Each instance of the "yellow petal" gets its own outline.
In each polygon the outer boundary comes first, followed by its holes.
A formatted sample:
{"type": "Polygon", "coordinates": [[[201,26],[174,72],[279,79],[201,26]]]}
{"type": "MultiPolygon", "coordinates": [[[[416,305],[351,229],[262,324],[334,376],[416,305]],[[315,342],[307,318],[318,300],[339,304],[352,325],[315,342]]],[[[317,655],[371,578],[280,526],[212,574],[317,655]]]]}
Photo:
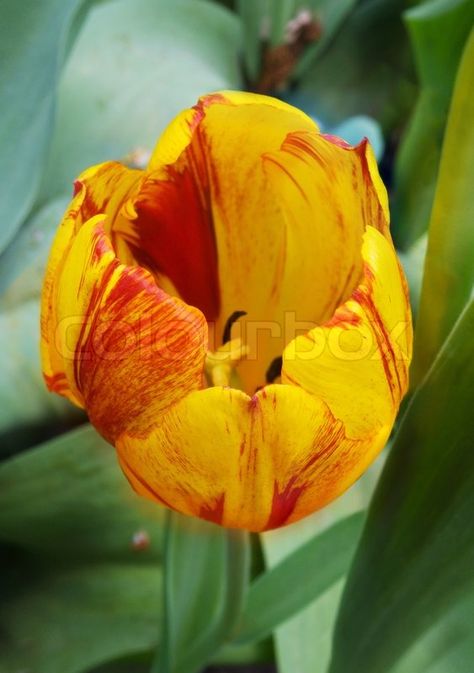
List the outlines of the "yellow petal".
{"type": "Polygon", "coordinates": [[[149,433],[133,434],[127,430],[117,441],[119,460],[126,476],[139,494],[184,513],[201,517],[229,527],[237,527],[258,531],[274,528],[297,520],[331,501],[357,479],[384,445],[390,428],[385,426],[362,440],[347,439],[343,424],[333,418],[326,405],[297,387],[273,384],[251,397],[238,390],[217,387],[192,393],[170,410],[149,433]]]}
{"type": "Polygon", "coordinates": [[[138,427],[143,431],[165,410],[191,391],[201,387],[207,342],[207,328],[204,317],[199,311],[168,295],[158,287],[150,274],[142,268],[126,266],[118,260],[104,229],[105,216],[99,215],[92,218],[80,228],[66,253],[56,283],[54,301],[55,326],[53,342],[49,342],[49,353],[53,347],[69,391],[79,403],[86,408],[92,423],[111,442],[126,428],[133,430],[138,427]]]}
{"type": "Polygon", "coordinates": [[[412,324],[405,280],[391,242],[373,227],[368,227],[364,235],[362,254],[364,262],[364,276],[351,298],[340,307],[330,321],[298,337],[286,347],[283,357],[282,381],[298,386],[326,402],[333,415],[344,423],[348,437],[356,438],[393,424],[400,402],[408,387],[408,370],[412,347],[412,324]]]}
{"type": "Polygon", "coordinates": [[[295,127],[301,126],[301,122],[317,131],[317,127],[313,120],[300,110],[280,100],[273,97],[241,91],[221,91],[205,95],[200,97],[196,105],[179,113],[168,126],[158,140],[149,162],[148,169],[153,170],[160,169],[164,166],[175,162],[189,143],[196,128],[206,113],[207,108],[213,105],[227,105],[240,106],[245,105],[254,106],[266,105],[286,112],[300,118],[295,127]]]}
{"type": "Polygon", "coordinates": [[[75,195],[69,206],[59,227],[51,249],[46,269],[42,292],[41,323],[41,352],[43,373],[49,389],[66,397],[77,405],[82,406],[82,401],[69,386],[65,375],[63,359],[58,353],[55,343],[55,336],[58,323],[57,306],[57,294],[63,267],[74,238],[84,222],[95,215],[102,213],[106,216],[106,226],[110,232],[112,222],[116,221],[118,212],[124,202],[136,187],[141,177],[141,172],[130,170],[115,162],[109,162],[89,168],[83,172],[75,182],[75,195]]]}

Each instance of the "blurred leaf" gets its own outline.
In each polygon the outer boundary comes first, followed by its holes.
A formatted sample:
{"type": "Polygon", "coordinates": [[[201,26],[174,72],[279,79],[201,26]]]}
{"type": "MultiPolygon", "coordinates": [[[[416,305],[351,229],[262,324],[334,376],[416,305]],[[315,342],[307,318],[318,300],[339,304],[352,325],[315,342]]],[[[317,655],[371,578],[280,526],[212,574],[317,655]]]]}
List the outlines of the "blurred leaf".
{"type": "Polygon", "coordinates": [[[339,0],[335,3],[334,0],[309,0],[309,2],[299,2],[300,6],[311,9],[316,19],[320,22],[322,30],[321,37],[312,45],[307,48],[300,60],[295,71],[295,77],[301,77],[308,70],[336,36],[338,31],[353,9],[357,5],[357,0],[339,0]]]}
{"type": "MultiPolygon", "coordinates": [[[[465,44],[474,21],[474,0],[430,0],[404,14],[410,34],[419,77],[421,84],[421,90],[414,114],[399,150],[395,167],[395,192],[393,202],[394,237],[398,246],[405,249],[426,231],[432,206],[446,121],[457,70],[465,44]]],[[[464,97],[469,92],[465,89],[464,97]]],[[[459,144],[459,137],[454,141],[459,144]]]]}
{"type": "Polygon", "coordinates": [[[297,0],[280,0],[277,2],[269,2],[270,43],[274,46],[280,45],[285,42],[287,24],[293,19],[296,14],[297,0]]]}
{"type": "Polygon", "coordinates": [[[410,111],[416,90],[407,34],[401,19],[401,12],[404,5],[403,0],[375,0],[359,3],[344,22],[340,30],[305,71],[299,82],[299,94],[302,108],[305,99],[316,107],[317,116],[327,123],[333,125],[341,122],[350,116],[364,114],[374,118],[381,123],[385,133],[400,126],[410,111]]]}
{"type": "Polygon", "coordinates": [[[0,61],[2,65],[0,83],[0,108],[2,112],[2,125],[0,131],[0,253],[10,241],[28,212],[36,195],[40,175],[52,130],[55,92],[60,69],[67,51],[69,30],[74,22],[79,8],[90,4],[89,0],[21,0],[2,0],[2,20],[0,24],[0,61]]]}
{"type": "Polygon", "coordinates": [[[410,293],[410,301],[413,315],[416,325],[416,319],[418,313],[423,277],[424,266],[426,255],[428,237],[424,233],[406,252],[398,251],[398,255],[403,267],[409,287],[410,293]]]}
{"type": "Polygon", "coordinates": [[[274,629],[318,597],[345,574],[349,566],[361,529],[364,517],[363,513],[359,512],[341,520],[330,528],[304,543],[269,570],[261,575],[251,584],[243,615],[237,629],[235,641],[240,643],[257,641],[271,634],[274,629]],[[291,591],[282,591],[282,587],[290,587],[291,591]]]}
{"type": "MultiPolygon", "coordinates": [[[[39,354],[39,306],[37,300],[30,300],[11,310],[0,312],[0,437],[18,426],[34,425],[60,419],[75,421],[82,417],[82,413],[63,398],[48,392],[42,377],[39,354]]],[[[3,448],[0,444],[0,454],[3,448]]]]}
{"type": "Polygon", "coordinates": [[[260,73],[261,61],[262,41],[264,37],[264,31],[268,26],[268,10],[269,4],[268,0],[237,0],[237,9],[242,22],[243,44],[243,55],[246,75],[250,82],[256,82],[260,73]]]}
{"type": "MultiPolygon", "coordinates": [[[[340,597],[345,580],[335,578],[334,583],[323,593],[297,614],[278,627],[275,632],[275,644],[279,673],[326,673],[331,653],[332,635],[340,597]]],[[[326,535],[343,520],[366,508],[383,463],[382,456],[347,493],[328,506],[294,525],[266,533],[261,536],[266,558],[271,571],[293,554],[297,554],[300,548],[321,535],[326,535]]],[[[323,574],[331,571],[332,560],[326,561],[326,565],[320,566],[321,560],[316,554],[312,562],[304,572],[311,575],[311,582],[315,582],[319,572],[323,574]]],[[[354,553],[357,539],[347,538],[347,549],[343,552],[348,565],[354,553]]],[[[307,581],[302,571],[297,585],[305,587],[307,581]]],[[[293,591],[293,587],[288,582],[286,593],[293,591]]]]}
{"type": "Polygon", "coordinates": [[[98,6],[90,12],[63,74],[59,88],[57,122],[42,189],[42,201],[70,191],[73,179],[89,165],[112,159],[119,159],[139,148],[152,149],[165,125],[182,109],[193,105],[201,94],[224,88],[241,88],[238,64],[240,42],[239,23],[237,17],[219,5],[201,0],[177,0],[171,3],[166,0],[116,0],[98,6]]]}
{"type": "MultiPolygon", "coordinates": [[[[346,585],[336,628],[331,673],[373,673],[388,672],[429,628],[445,619],[452,619],[449,610],[464,609],[467,596],[474,603],[474,538],[472,534],[472,521],[474,517],[474,453],[471,446],[474,433],[474,360],[472,356],[472,336],[474,329],[474,302],[471,302],[459,319],[427,376],[408,407],[371,504],[365,529],[346,585]]],[[[465,634],[459,646],[470,652],[472,634],[465,634]]]]}
{"type": "Polygon", "coordinates": [[[472,31],[459,69],[444,142],[437,188],[430,226],[425,269],[415,344],[415,355],[412,371],[412,381],[419,382],[427,371],[443,342],[472,293],[474,285],[474,204],[472,196],[472,187],[474,183],[474,128],[472,122],[474,115],[474,31],[472,31]]]}
{"type": "Polygon", "coordinates": [[[248,535],[241,531],[222,528],[202,520],[170,513],[165,542],[164,579],[164,628],[158,657],[152,670],[157,673],[197,673],[214,658],[217,652],[230,637],[243,608],[243,601],[248,581],[249,559],[249,546],[248,535]]]}
{"type": "Polygon", "coordinates": [[[0,541],[18,545],[28,550],[50,555],[57,554],[60,558],[110,560],[156,560],[162,547],[161,531],[164,509],[136,496],[119,468],[113,447],[105,443],[91,426],[84,426],[0,464],[0,541]],[[141,531],[148,533],[150,544],[146,549],[136,549],[132,544],[134,534],[141,531]]]}
{"type": "Polygon", "coordinates": [[[472,625],[474,621],[474,602],[472,593],[468,593],[466,597],[462,599],[425,633],[419,638],[401,659],[393,669],[393,673],[443,673],[472,673],[472,663],[474,659],[474,640],[472,636],[472,625]]]}
{"type": "Polygon", "coordinates": [[[45,267],[53,237],[57,229],[70,198],[66,197],[61,197],[52,201],[32,216],[1,256],[0,261],[0,308],[5,309],[17,307],[21,302],[40,296],[45,267]]]}
{"type": "Polygon", "coordinates": [[[0,625],[1,637],[0,672],[5,673],[84,673],[94,666],[120,656],[151,650],[156,644],[160,618],[158,608],[160,597],[160,571],[159,566],[129,563],[101,563],[77,566],[46,565],[31,557],[27,563],[16,564],[8,578],[9,592],[0,605],[0,625]]]}

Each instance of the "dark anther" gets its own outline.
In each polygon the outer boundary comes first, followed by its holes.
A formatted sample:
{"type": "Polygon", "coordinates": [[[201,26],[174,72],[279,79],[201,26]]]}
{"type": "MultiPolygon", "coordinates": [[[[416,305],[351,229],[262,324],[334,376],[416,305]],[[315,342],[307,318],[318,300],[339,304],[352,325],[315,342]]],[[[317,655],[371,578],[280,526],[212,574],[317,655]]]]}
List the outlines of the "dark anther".
{"type": "Polygon", "coordinates": [[[266,372],[266,380],[267,384],[274,383],[275,379],[281,376],[282,364],[282,356],[277,356],[271,363],[266,372]]]}
{"type": "Polygon", "coordinates": [[[226,322],[225,327],[223,333],[222,343],[224,344],[230,341],[231,335],[231,330],[233,325],[237,320],[243,316],[247,315],[246,311],[238,311],[233,312],[226,322]]]}

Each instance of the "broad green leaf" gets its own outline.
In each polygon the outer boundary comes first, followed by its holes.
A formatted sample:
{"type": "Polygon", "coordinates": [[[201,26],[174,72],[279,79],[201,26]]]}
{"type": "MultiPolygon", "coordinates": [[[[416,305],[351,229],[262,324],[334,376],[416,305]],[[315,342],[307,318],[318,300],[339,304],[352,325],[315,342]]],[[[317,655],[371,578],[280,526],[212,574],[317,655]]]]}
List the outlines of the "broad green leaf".
{"type": "Polygon", "coordinates": [[[474,183],[474,128],[472,122],[474,115],[474,29],[465,49],[457,78],[447,126],[433,211],[430,226],[427,252],[416,337],[412,379],[416,383],[422,379],[471,294],[474,286],[474,205],[472,195],[472,187],[474,183]]]}
{"type": "Polygon", "coordinates": [[[431,212],[446,121],[457,70],[463,49],[474,21],[474,2],[470,0],[432,0],[408,11],[405,16],[413,47],[421,89],[413,117],[400,147],[395,166],[395,190],[392,209],[394,237],[399,247],[405,249],[415,242],[427,229],[431,212]]]}
{"type": "MultiPolygon", "coordinates": [[[[275,646],[279,673],[326,673],[331,653],[332,634],[345,577],[338,579],[318,597],[308,595],[307,606],[284,623],[275,629],[275,646]]],[[[315,544],[320,535],[330,536],[332,530],[337,530],[344,520],[348,521],[357,513],[366,508],[371,495],[383,462],[381,457],[347,493],[324,509],[305,519],[291,526],[263,534],[262,541],[268,566],[270,572],[296,555],[308,544],[315,544]]],[[[319,571],[319,559],[316,554],[312,562],[299,577],[296,587],[305,587],[308,583],[315,586],[319,571]]],[[[347,537],[347,548],[342,548],[342,554],[345,559],[347,570],[356,547],[357,539],[347,537]]],[[[320,568],[323,576],[331,572],[331,565],[339,565],[336,557],[320,568]]],[[[288,583],[285,594],[298,590],[288,583]]],[[[275,595],[280,597],[281,590],[275,595]]]]}
{"type": "Polygon", "coordinates": [[[18,545],[33,552],[73,559],[120,560],[156,560],[162,547],[162,532],[163,508],[138,497],[133,491],[119,468],[114,449],[103,440],[91,426],[84,426],[0,464],[0,542],[18,545]],[[150,542],[142,549],[133,541],[138,532],[139,541],[144,535],[150,542]]]}
{"type": "Polygon", "coordinates": [[[164,574],[164,628],[159,652],[153,668],[153,673],[197,673],[213,660],[226,641],[230,640],[243,608],[243,601],[248,581],[249,559],[248,535],[241,531],[224,529],[201,520],[170,513],[165,543],[164,574]]]}
{"type": "MultiPolygon", "coordinates": [[[[405,414],[370,507],[367,521],[346,585],[336,628],[331,673],[390,673],[393,668],[428,630],[445,619],[452,620],[452,610],[464,610],[467,599],[474,605],[474,537],[471,532],[474,515],[474,453],[471,446],[474,433],[474,360],[472,356],[472,336],[474,329],[474,302],[470,302],[461,315],[424,381],[415,394],[405,414]]],[[[471,652],[472,634],[460,632],[458,647],[471,652]]]]}
{"type": "Polygon", "coordinates": [[[89,0],[21,0],[3,0],[1,9],[2,17],[0,24],[0,108],[2,112],[2,124],[0,130],[0,253],[12,238],[30,209],[37,192],[40,175],[52,130],[55,92],[60,69],[70,43],[69,32],[77,17],[79,8],[90,5],[89,0]]]}
{"type": "Polygon", "coordinates": [[[450,610],[444,615],[442,620],[436,623],[414,643],[393,669],[393,673],[453,673],[472,673],[472,663],[474,659],[474,640],[472,636],[472,625],[474,621],[474,602],[472,593],[468,593],[466,597],[462,599],[450,610]]]}
{"type": "Polygon", "coordinates": [[[240,35],[238,18],[219,5],[201,0],[115,0],[98,5],[90,12],[65,68],[59,88],[57,122],[42,188],[41,201],[71,191],[72,180],[86,167],[105,160],[120,159],[137,149],[152,150],[164,126],[182,109],[193,105],[201,94],[216,90],[241,87],[239,68],[240,35]]]}
{"type": "Polygon", "coordinates": [[[160,618],[159,612],[161,576],[160,568],[156,564],[120,563],[105,562],[93,564],[75,565],[47,564],[36,557],[28,557],[10,566],[9,574],[3,576],[8,582],[8,593],[3,592],[0,608],[0,627],[2,635],[2,646],[0,656],[0,673],[13,673],[30,671],[36,673],[85,673],[101,663],[123,656],[150,651],[156,644],[160,618]]]}
{"type": "Polygon", "coordinates": [[[413,316],[416,324],[416,317],[418,313],[426,254],[428,237],[424,234],[405,252],[399,251],[398,255],[403,267],[409,287],[410,293],[410,302],[413,316]]]}
{"type": "Polygon", "coordinates": [[[356,0],[338,0],[338,3],[333,0],[311,0],[308,2],[299,2],[300,7],[312,9],[315,19],[321,24],[321,36],[315,43],[307,48],[300,59],[295,71],[295,77],[300,77],[313,65],[318,58],[330,44],[333,39],[337,39],[337,32],[350,14],[356,4],[356,0]]]}
{"type": "MultiPolygon", "coordinates": [[[[60,419],[67,423],[77,421],[82,417],[82,413],[63,398],[48,392],[42,377],[39,354],[39,302],[35,299],[28,301],[13,309],[0,312],[0,439],[6,433],[10,433],[19,426],[23,431],[28,427],[41,426],[60,419]]],[[[0,441],[0,453],[7,449],[6,442],[0,441]]]]}
{"type": "MultiPolygon", "coordinates": [[[[401,13],[404,6],[403,0],[374,0],[370,2],[360,2],[344,21],[341,27],[313,62],[305,70],[300,80],[300,97],[313,102],[321,119],[332,125],[342,122],[349,116],[364,114],[371,116],[381,123],[385,133],[400,127],[410,112],[416,91],[414,74],[406,31],[401,19],[401,13]]],[[[327,3],[328,8],[341,3],[327,3]]]]}
{"type": "Polygon", "coordinates": [[[244,612],[237,628],[235,641],[240,643],[257,641],[271,634],[273,630],[321,595],[344,575],[348,569],[363,522],[364,514],[360,512],[341,520],[332,527],[309,540],[298,548],[269,570],[258,577],[250,586],[244,612]],[[289,591],[282,591],[282,587],[288,587],[289,591]]]}
{"type": "Polygon", "coordinates": [[[239,15],[242,22],[244,61],[246,75],[251,82],[257,81],[261,69],[262,41],[265,36],[265,28],[268,33],[268,14],[269,0],[237,0],[236,4],[239,15]]]}
{"type": "Polygon", "coordinates": [[[53,238],[69,201],[70,197],[60,197],[47,204],[31,217],[0,258],[0,309],[6,309],[16,307],[21,303],[29,299],[36,298],[40,296],[46,263],[53,238]]]}

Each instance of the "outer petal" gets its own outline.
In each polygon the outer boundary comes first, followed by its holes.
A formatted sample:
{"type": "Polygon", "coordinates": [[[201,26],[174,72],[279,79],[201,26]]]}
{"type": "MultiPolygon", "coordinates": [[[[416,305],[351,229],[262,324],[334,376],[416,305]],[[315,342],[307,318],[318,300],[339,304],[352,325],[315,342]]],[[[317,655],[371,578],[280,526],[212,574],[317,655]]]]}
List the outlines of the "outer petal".
{"type": "Polygon", "coordinates": [[[94,217],[81,227],[65,254],[55,288],[54,307],[56,321],[54,339],[48,347],[58,349],[55,356],[62,359],[62,369],[68,389],[79,403],[86,408],[92,423],[111,443],[126,427],[132,432],[138,427],[143,431],[159,419],[160,414],[188,393],[202,386],[202,372],[207,343],[207,327],[204,317],[199,311],[168,295],[157,286],[152,276],[142,268],[126,266],[118,260],[104,229],[105,216],[94,217]]]}
{"type": "Polygon", "coordinates": [[[106,227],[110,231],[112,222],[116,219],[122,205],[138,186],[142,176],[140,171],[130,170],[114,161],[86,169],[75,182],[75,194],[58,230],[51,250],[46,270],[42,293],[41,322],[41,352],[43,372],[49,389],[67,397],[76,404],[82,405],[80,398],[70,389],[65,374],[63,360],[55,347],[55,333],[58,322],[57,307],[57,293],[65,260],[77,233],[85,221],[99,213],[106,215],[106,227]]]}
{"type": "Polygon", "coordinates": [[[283,111],[295,118],[295,128],[302,126],[318,130],[314,121],[299,109],[273,97],[241,91],[222,91],[201,96],[196,105],[178,114],[169,125],[158,141],[149,163],[148,170],[160,169],[164,166],[174,163],[189,144],[196,128],[206,114],[206,109],[213,105],[251,106],[263,105],[283,111]]]}
{"type": "Polygon", "coordinates": [[[408,387],[408,366],[411,358],[412,330],[410,310],[405,280],[391,242],[375,229],[369,226],[364,235],[362,254],[364,265],[364,277],[348,301],[337,310],[333,318],[323,326],[315,328],[291,342],[283,354],[282,382],[294,384],[325,401],[334,416],[343,422],[348,436],[355,439],[373,433],[379,428],[392,426],[401,400],[408,387]]]}
{"type": "Polygon", "coordinates": [[[126,476],[139,494],[183,512],[204,518],[229,527],[238,527],[258,531],[274,528],[297,520],[329,502],[356,480],[385,443],[390,427],[384,427],[362,440],[347,439],[343,424],[334,418],[324,403],[293,386],[273,385],[266,388],[251,398],[242,392],[233,389],[213,388],[191,394],[166,414],[161,423],[148,433],[133,434],[127,431],[117,441],[119,459],[126,476]]]}

